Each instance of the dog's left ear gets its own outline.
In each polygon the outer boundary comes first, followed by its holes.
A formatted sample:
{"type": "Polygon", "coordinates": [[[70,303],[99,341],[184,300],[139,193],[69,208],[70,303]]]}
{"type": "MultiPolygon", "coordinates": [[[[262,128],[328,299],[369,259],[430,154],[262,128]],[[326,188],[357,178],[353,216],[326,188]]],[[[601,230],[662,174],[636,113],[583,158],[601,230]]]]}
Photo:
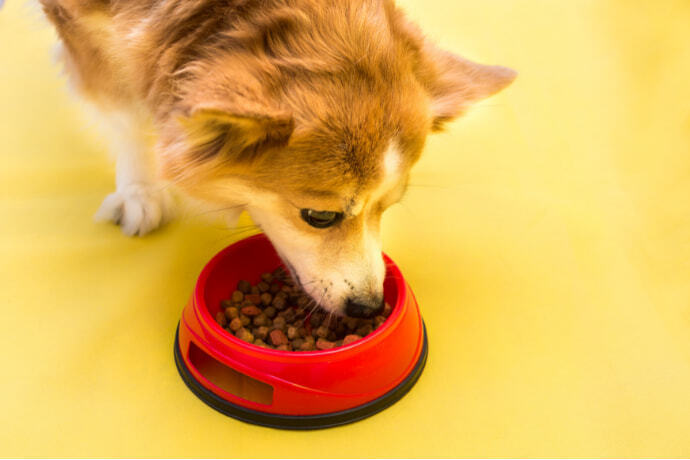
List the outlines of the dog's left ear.
{"type": "Polygon", "coordinates": [[[495,65],[485,65],[473,62],[439,48],[425,39],[417,72],[417,77],[428,92],[431,98],[432,126],[433,131],[440,131],[445,123],[462,115],[471,105],[496,93],[508,86],[517,77],[517,72],[509,68],[495,65]]]}
{"type": "Polygon", "coordinates": [[[235,100],[219,103],[217,101],[197,103],[178,119],[183,126],[191,150],[190,154],[195,155],[197,160],[206,160],[214,157],[231,162],[240,163],[250,161],[267,149],[284,146],[289,140],[294,129],[294,121],[290,114],[271,108],[252,100],[241,98],[235,100]]]}

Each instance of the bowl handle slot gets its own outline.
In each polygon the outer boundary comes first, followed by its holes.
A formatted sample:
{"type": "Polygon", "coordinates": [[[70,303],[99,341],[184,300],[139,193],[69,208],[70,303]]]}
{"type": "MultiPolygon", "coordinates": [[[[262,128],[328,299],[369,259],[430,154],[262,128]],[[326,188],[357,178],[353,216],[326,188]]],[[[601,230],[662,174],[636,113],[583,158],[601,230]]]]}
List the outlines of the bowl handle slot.
{"type": "Polygon", "coordinates": [[[271,405],[273,401],[273,387],[266,383],[260,381],[227,366],[208,354],[200,348],[192,341],[189,348],[189,359],[198,372],[211,383],[222,390],[243,399],[260,404],[271,405]]]}

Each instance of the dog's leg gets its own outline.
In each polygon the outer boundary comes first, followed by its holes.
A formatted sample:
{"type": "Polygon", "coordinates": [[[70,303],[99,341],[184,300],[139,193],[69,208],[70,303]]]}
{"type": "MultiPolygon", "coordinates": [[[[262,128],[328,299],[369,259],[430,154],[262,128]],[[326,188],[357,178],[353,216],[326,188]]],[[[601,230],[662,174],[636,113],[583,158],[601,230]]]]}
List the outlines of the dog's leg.
{"type": "Polygon", "coordinates": [[[106,197],[95,216],[97,221],[110,221],[119,225],[125,235],[143,235],[157,229],[171,218],[173,213],[173,201],[168,187],[157,178],[157,167],[151,147],[150,135],[147,131],[147,119],[136,111],[112,112],[104,114],[104,127],[111,140],[112,150],[116,157],[116,191],[106,197]]]}

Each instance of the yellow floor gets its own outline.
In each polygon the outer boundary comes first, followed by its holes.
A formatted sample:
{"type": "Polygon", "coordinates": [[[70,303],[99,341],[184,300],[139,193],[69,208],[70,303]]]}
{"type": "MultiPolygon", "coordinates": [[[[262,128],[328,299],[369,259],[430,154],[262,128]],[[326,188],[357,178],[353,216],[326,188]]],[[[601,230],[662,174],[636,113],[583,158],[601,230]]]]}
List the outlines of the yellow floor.
{"type": "Polygon", "coordinates": [[[243,235],[191,214],[149,238],[128,239],[112,226],[92,223],[91,216],[113,185],[112,169],[102,144],[82,124],[49,53],[54,37],[35,11],[20,0],[8,0],[0,16],[0,456],[237,456],[241,457],[538,456],[690,456],[690,27],[690,4],[685,0],[647,2],[640,0],[403,1],[410,13],[440,43],[476,59],[509,65],[520,71],[519,80],[505,93],[485,103],[429,143],[404,203],[391,209],[384,219],[385,250],[399,263],[417,295],[431,336],[428,367],[413,392],[389,410],[355,425],[316,432],[284,432],[250,426],[221,416],[194,398],[177,375],[172,355],[174,329],[200,268],[215,251],[243,235]]]}

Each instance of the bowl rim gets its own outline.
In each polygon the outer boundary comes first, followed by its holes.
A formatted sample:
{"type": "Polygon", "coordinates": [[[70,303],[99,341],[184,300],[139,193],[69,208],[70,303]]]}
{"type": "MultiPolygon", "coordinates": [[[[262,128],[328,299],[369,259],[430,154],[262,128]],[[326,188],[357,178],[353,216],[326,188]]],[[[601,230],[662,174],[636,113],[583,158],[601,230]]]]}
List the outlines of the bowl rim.
{"type": "Polygon", "coordinates": [[[384,281],[392,278],[396,287],[397,295],[391,313],[384,323],[368,335],[350,344],[325,350],[303,351],[287,351],[264,348],[239,339],[221,327],[211,315],[205,300],[205,292],[208,279],[218,264],[240,245],[250,244],[258,240],[264,240],[272,245],[270,239],[262,232],[234,242],[221,250],[206,263],[197,279],[193,294],[195,310],[202,326],[209,328],[215,333],[244,349],[266,355],[283,358],[321,357],[347,351],[370,343],[389,330],[394,323],[400,318],[407,299],[407,285],[399,268],[391,258],[383,251],[382,254],[386,268],[386,274],[384,281]]]}

